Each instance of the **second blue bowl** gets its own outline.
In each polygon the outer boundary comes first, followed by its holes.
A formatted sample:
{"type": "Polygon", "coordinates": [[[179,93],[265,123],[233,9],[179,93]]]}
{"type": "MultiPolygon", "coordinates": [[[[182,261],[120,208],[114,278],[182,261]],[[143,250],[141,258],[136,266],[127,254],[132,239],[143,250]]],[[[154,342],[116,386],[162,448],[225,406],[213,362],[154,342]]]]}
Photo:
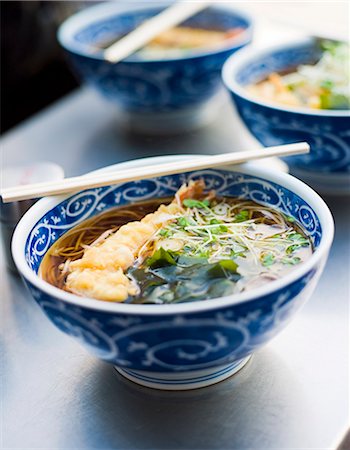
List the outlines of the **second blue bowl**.
{"type": "Polygon", "coordinates": [[[307,180],[316,180],[316,184],[323,181],[323,185],[338,182],[336,188],[342,188],[341,184],[345,183],[350,172],[350,141],[349,122],[350,112],[345,110],[316,110],[305,108],[299,108],[270,103],[253,96],[244,87],[266,78],[271,72],[283,72],[292,69],[301,64],[309,64],[317,61],[322,53],[315,39],[306,39],[296,43],[284,45],[265,50],[251,48],[243,50],[227,60],[223,68],[223,80],[232,97],[241,118],[251,133],[265,146],[284,144],[300,141],[307,141],[311,147],[311,154],[286,158],[292,172],[307,180]]]}
{"type": "Polygon", "coordinates": [[[98,43],[111,40],[117,35],[122,35],[129,32],[145,20],[156,14],[170,4],[167,0],[160,2],[152,2],[152,7],[142,4],[110,3],[97,5],[82,11],[69,18],[59,29],[58,40],[68,53],[73,65],[80,77],[90,84],[106,97],[138,120],[149,120],[151,114],[156,115],[160,127],[165,114],[178,118],[179,114],[185,112],[187,124],[193,120],[193,114],[200,114],[204,104],[213,97],[221,85],[220,75],[222,66],[227,57],[250,42],[252,34],[251,19],[227,6],[208,8],[186,22],[189,26],[227,30],[238,27],[244,30],[235,40],[214,49],[202,49],[194,51],[183,51],[180,56],[158,59],[142,59],[135,54],[115,65],[103,59],[102,51],[93,52],[93,47],[98,43]]]}

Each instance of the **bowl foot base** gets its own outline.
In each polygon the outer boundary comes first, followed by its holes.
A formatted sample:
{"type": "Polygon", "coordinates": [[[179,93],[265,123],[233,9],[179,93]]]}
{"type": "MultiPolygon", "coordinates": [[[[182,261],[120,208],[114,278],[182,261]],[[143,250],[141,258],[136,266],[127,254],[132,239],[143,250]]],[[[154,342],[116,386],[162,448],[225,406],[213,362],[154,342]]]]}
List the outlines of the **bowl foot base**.
{"type": "Polygon", "coordinates": [[[126,378],[140,385],[151,388],[163,390],[185,390],[196,389],[212,385],[228,378],[239,371],[247,363],[251,356],[249,356],[227,365],[207,369],[177,373],[160,373],[139,371],[137,370],[123,369],[115,366],[115,369],[126,378]]]}

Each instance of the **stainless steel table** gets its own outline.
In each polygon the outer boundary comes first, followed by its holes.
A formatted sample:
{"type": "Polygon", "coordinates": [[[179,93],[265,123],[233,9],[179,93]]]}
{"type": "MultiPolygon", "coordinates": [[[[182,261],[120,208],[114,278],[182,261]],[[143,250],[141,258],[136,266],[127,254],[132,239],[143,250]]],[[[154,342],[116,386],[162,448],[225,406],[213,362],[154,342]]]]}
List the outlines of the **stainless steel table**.
{"type": "MultiPolygon", "coordinates": [[[[246,367],[234,377],[209,388],[181,393],[157,391],[139,387],[123,379],[109,366],[92,358],[72,340],[55,329],[47,320],[31,298],[18,277],[6,271],[1,257],[1,300],[2,448],[91,449],[300,449],[325,449],[338,447],[347,432],[349,415],[349,253],[349,215],[344,198],[326,198],[336,219],[336,237],[325,272],[312,298],[291,324],[267,346],[255,355],[246,367]]],[[[13,130],[1,139],[2,164],[7,165],[45,159],[62,164],[67,175],[77,175],[109,164],[140,157],[184,153],[215,153],[247,148],[257,143],[247,133],[225,98],[216,121],[207,127],[186,135],[154,138],[132,137],[117,128],[114,108],[86,89],[77,91],[13,130]]],[[[264,46],[299,36],[301,32],[288,26],[288,21],[316,33],[323,32],[326,23],[329,31],[348,32],[346,3],[317,2],[317,16],[312,2],[299,5],[290,2],[277,9],[275,2],[246,2],[240,5],[258,15],[254,45],[264,46]]]]}
{"type": "MultiPolygon", "coordinates": [[[[349,415],[349,350],[348,342],[349,320],[349,241],[348,212],[343,198],[326,198],[336,219],[336,237],[325,272],[313,297],[290,325],[268,345],[254,356],[249,364],[234,377],[209,388],[182,393],[157,391],[136,386],[120,377],[112,367],[92,358],[76,343],[53,327],[35,304],[18,277],[6,271],[1,258],[1,313],[2,389],[3,412],[2,421],[2,448],[94,449],[278,449],[335,448],[346,434],[349,415]]],[[[218,119],[207,128],[177,137],[145,138],[131,137],[117,129],[114,109],[89,90],[81,89],[2,137],[2,163],[6,165],[46,158],[62,165],[69,176],[127,159],[167,153],[212,153],[250,145],[249,138],[228,103],[224,100],[218,119]]]]}

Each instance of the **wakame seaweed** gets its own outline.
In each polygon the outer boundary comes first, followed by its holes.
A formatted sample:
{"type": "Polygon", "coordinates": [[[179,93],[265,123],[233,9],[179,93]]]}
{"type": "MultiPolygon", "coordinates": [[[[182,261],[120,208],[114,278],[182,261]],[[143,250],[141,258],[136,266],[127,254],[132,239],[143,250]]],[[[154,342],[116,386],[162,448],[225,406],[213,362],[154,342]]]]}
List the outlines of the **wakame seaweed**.
{"type": "Polygon", "coordinates": [[[161,248],[154,253],[146,262],[146,268],[131,268],[128,273],[130,277],[135,280],[140,288],[140,294],[132,299],[132,303],[153,303],[157,304],[193,301],[214,298],[221,296],[233,294],[234,290],[235,284],[241,277],[237,272],[237,264],[232,260],[223,260],[213,263],[209,263],[207,259],[181,256],[161,248]]]}

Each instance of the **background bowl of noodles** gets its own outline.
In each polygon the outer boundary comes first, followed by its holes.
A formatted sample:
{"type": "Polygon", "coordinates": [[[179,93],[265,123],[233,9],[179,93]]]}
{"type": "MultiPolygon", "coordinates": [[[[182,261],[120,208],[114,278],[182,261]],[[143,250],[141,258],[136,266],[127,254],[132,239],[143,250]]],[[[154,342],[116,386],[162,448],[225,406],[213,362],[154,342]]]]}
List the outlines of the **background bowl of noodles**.
{"type": "Polygon", "coordinates": [[[144,3],[114,2],[92,6],[70,17],[61,27],[58,34],[59,42],[67,52],[75,70],[81,78],[118,107],[123,113],[120,118],[133,128],[145,132],[163,133],[193,128],[206,122],[216,111],[216,95],[222,85],[220,75],[222,65],[228,56],[251,41],[252,33],[252,26],[250,18],[226,5],[211,7],[185,22],[189,27],[212,28],[224,30],[241,28],[242,32],[237,38],[214,48],[201,48],[157,55],[149,55],[145,59],[134,54],[118,64],[112,64],[103,59],[102,51],[93,51],[95,46],[116,36],[126,34],[145,20],[168,6],[169,1],[157,1],[148,6],[144,3]]]}
{"type": "MultiPolygon", "coordinates": [[[[311,188],[289,175],[249,165],[244,167],[212,169],[87,190],[71,195],[42,199],[28,211],[19,224],[13,238],[12,249],[15,262],[32,295],[43,311],[55,326],[78,341],[95,356],[114,365],[124,376],[142,385],[169,390],[181,390],[202,387],[221,381],[239,370],[256,350],[266,343],[282,329],[311,295],[323,270],[333,238],[333,220],[325,203],[311,188]],[[253,200],[260,204],[280,210],[300,223],[313,242],[314,252],[308,260],[285,276],[266,285],[238,295],[194,302],[164,305],[111,303],[78,296],[54,287],[38,276],[39,265],[48,250],[60,236],[81,222],[113,207],[131,204],[137,201],[172,196],[183,182],[197,178],[204,179],[208,187],[215,189],[220,194],[253,200]]],[[[172,156],[138,160],[102,169],[106,171],[176,160],[187,156],[172,156]]]]}
{"type": "Polygon", "coordinates": [[[264,79],[273,72],[284,73],[294,69],[300,64],[314,64],[322,54],[319,44],[316,40],[308,38],[294,43],[285,44],[267,49],[245,49],[229,58],[224,65],[222,74],[225,85],[230,93],[235,106],[241,118],[251,133],[265,146],[284,144],[304,140],[310,144],[311,150],[309,154],[290,157],[285,159],[291,169],[291,173],[306,181],[319,191],[327,193],[350,193],[350,155],[349,110],[313,109],[305,107],[286,106],[282,104],[268,102],[254,95],[246,87],[264,79]]]}

